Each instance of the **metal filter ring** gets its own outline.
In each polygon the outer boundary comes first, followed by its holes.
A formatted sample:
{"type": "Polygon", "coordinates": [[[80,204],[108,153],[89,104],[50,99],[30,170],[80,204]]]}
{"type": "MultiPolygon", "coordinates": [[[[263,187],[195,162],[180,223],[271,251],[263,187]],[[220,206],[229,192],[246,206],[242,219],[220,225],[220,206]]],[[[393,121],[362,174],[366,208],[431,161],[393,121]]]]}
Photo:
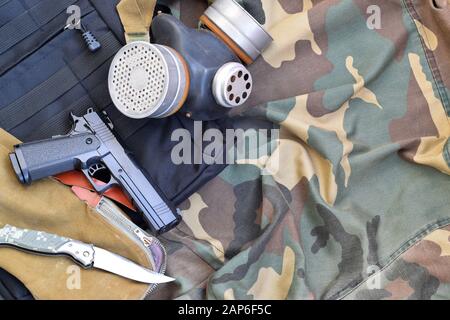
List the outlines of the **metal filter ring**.
{"type": "Polygon", "coordinates": [[[242,60],[248,64],[252,63],[270,44],[273,40],[267,31],[243,8],[235,0],[216,0],[204,13],[200,19],[205,25],[231,47],[242,60]]]}
{"type": "Polygon", "coordinates": [[[108,79],[108,87],[112,101],[120,112],[131,118],[140,119],[149,117],[154,118],[163,118],[175,113],[182,105],[186,99],[189,88],[189,74],[183,58],[174,50],[168,47],[141,41],[137,41],[128,44],[119,51],[114,58],[110,67],[108,79]]]}

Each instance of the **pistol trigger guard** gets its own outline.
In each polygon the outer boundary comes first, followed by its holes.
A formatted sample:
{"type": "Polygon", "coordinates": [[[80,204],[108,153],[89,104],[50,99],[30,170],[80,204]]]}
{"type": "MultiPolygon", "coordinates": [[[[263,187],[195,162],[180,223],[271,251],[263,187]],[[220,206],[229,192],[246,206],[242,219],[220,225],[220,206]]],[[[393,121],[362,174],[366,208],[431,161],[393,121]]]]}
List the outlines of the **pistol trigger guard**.
{"type": "Polygon", "coordinates": [[[114,179],[115,178],[111,176],[110,181],[104,186],[103,190],[105,190],[102,192],[105,192],[112,188],[112,187],[116,186],[120,186],[118,182],[114,179]]]}
{"type": "Polygon", "coordinates": [[[118,183],[112,176],[108,183],[103,185],[98,185],[95,181],[91,176],[89,172],[89,169],[82,169],[82,171],[86,177],[89,181],[96,192],[102,195],[103,194],[110,189],[116,185],[118,185],[118,183]]]}

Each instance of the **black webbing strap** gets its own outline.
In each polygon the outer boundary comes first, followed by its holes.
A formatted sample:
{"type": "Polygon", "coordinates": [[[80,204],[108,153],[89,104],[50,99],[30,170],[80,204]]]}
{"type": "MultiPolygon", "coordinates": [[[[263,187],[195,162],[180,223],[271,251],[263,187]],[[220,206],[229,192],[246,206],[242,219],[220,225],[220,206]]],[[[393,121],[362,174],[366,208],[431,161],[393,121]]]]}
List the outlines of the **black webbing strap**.
{"type": "Polygon", "coordinates": [[[0,0],[0,6],[1,8],[4,4],[5,5],[11,1],[12,0],[0,0]]]}
{"type": "MultiPolygon", "coordinates": [[[[60,0],[56,1],[52,0],[43,0],[36,5],[23,13],[0,28],[0,54],[1,54],[31,34],[50,21],[69,6],[78,0],[60,0]]],[[[61,26],[62,29],[65,26],[61,26]]]]}
{"type": "Polygon", "coordinates": [[[43,139],[47,139],[53,136],[67,133],[71,128],[70,114],[72,113],[78,116],[83,115],[88,108],[93,108],[97,111],[103,110],[112,103],[108,91],[106,82],[103,81],[90,90],[88,88],[88,93],[68,106],[63,110],[56,114],[33,130],[33,132],[26,137],[25,141],[34,141],[43,139]]]}
{"type": "Polygon", "coordinates": [[[35,141],[43,139],[47,139],[53,136],[67,133],[71,128],[70,114],[73,113],[78,116],[80,116],[86,112],[86,110],[93,107],[97,111],[105,110],[108,111],[113,111],[115,115],[113,123],[117,132],[123,140],[125,140],[141,128],[146,125],[148,121],[132,119],[121,114],[113,106],[105,83],[100,83],[87,94],[76,101],[60,112],[56,114],[36,128],[24,140],[25,142],[30,141],[35,141]],[[113,110],[106,108],[110,105],[113,110]]]}
{"type": "Polygon", "coordinates": [[[101,79],[101,83],[96,83],[95,87],[91,89],[92,88],[85,88],[91,100],[95,106],[98,110],[102,110],[112,104],[112,101],[109,93],[107,81],[104,80],[106,79],[101,79]]]}
{"type": "Polygon", "coordinates": [[[102,49],[96,53],[92,53],[87,49],[73,61],[58,71],[45,81],[34,88],[26,94],[7,106],[0,110],[0,126],[6,130],[9,131],[41,110],[78,84],[82,80],[88,76],[117,52],[121,47],[121,45],[112,33],[109,32],[98,38],[102,45],[102,49]]]}
{"type": "Polygon", "coordinates": [[[152,119],[133,119],[121,114],[117,117],[115,117],[113,123],[116,130],[119,134],[122,139],[125,140],[128,138],[148,123],[152,119]]]}
{"type": "Polygon", "coordinates": [[[0,127],[1,127],[9,131],[34,114],[41,110],[47,105],[58,98],[62,93],[67,91],[75,85],[79,81],[67,66],[57,72],[48,79],[20,98],[4,108],[0,112],[0,127]]]}
{"type": "Polygon", "coordinates": [[[47,139],[53,136],[68,133],[71,128],[72,124],[70,120],[70,116],[71,112],[78,116],[82,115],[89,108],[93,107],[93,103],[87,94],[81,98],[73,103],[64,110],[55,115],[43,123],[37,128],[36,127],[32,134],[31,134],[26,137],[26,141],[34,141],[43,139],[47,139]]]}

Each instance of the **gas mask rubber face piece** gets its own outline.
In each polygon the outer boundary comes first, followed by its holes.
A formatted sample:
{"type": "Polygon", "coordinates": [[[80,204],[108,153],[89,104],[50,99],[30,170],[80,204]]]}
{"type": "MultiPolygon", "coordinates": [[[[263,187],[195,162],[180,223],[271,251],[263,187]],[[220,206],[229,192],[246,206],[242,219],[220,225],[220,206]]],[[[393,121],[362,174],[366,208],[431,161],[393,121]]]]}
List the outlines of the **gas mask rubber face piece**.
{"type": "Polygon", "coordinates": [[[144,42],[132,42],[121,49],[113,60],[110,70],[109,79],[109,88],[112,99],[117,108],[125,115],[132,118],[160,118],[169,116],[180,110],[180,113],[195,120],[214,120],[226,117],[230,109],[244,104],[250,96],[253,85],[251,74],[242,63],[233,47],[219,36],[208,30],[187,28],[183,23],[173,16],[165,14],[159,14],[152,21],[152,44],[144,42]]]}

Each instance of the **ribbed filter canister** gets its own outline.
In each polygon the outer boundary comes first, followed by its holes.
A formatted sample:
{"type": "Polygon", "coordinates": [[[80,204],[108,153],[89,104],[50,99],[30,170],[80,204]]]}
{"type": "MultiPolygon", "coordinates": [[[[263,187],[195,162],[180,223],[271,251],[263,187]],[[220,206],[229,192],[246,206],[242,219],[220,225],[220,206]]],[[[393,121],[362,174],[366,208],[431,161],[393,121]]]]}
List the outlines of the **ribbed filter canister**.
{"type": "Polygon", "coordinates": [[[148,118],[163,118],[175,113],[182,105],[186,99],[189,88],[189,74],[183,58],[174,50],[165,46],[138,41],[127,44],[115,56],[110,67],[108,85],[111,98],[118,110],[128,117],[137,119],[148,118]]]}

